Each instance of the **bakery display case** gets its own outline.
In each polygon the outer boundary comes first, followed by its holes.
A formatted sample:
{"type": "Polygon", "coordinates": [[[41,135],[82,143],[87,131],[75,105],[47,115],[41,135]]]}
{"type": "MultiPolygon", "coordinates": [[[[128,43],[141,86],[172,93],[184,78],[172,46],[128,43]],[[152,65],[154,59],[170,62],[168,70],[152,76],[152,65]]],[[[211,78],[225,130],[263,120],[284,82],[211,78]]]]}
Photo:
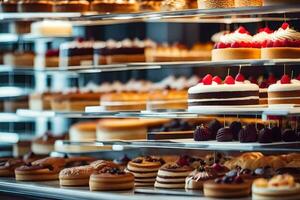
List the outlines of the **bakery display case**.
{"type": "Polygon", "coordinates": [[[0,0],[0,193],[0,197],[20,199],[153,199],[220,199],[229,198],[242,200],[300,198],[299,172],[300,144],[299,120],[300,112],[300,71],[297,67],[300,63],[300,28],[299,23],[300,3],[295,0],[284,1],[274,0],[117,0],[92,0],[0,0]]]}

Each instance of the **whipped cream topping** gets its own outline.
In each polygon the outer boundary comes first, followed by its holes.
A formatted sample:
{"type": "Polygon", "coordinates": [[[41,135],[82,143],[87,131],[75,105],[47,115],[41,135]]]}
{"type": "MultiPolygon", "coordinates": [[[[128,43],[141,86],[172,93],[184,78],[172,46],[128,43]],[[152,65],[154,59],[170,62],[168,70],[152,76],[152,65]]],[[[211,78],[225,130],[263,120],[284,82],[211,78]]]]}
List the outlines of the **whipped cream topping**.
{"type": "Polygon", "coordinates": [[[270,85],[268,89],[268,92],[272,92],[285,91],[289,91],[300,90],[300,81],[296,79],[292,79],[290,84],[283,84],[279,81],[278,80],[276,84],[274,84],[270,85]]]}
{"type": "Polygon", "coordinates": [[[251,43],[253,38],[252,36],[246,33],[240,33],[237,29],[235,32],[223,35],[220,38],[220,42],[227,44],[229,43],[240,42],[246,42],[251,43]]]}
{"type": "Polygon", "coordinates": [[[285,28],[287,29],[280,28],[271,35],[271,39],[274,41],[279,40],[300,40],[300,32],[297,31],[289,27],[285,28]]]}
{"type": "Polygon", "coordinates": [[[264,31],[263,31],[259,33],[257,33],[257,34],[253,36],[253,42],[257,42],[261,43],[259,42],[264,42],[265,40],[269,40],[272,36],[272,32],[271,34],[264,31]]]}

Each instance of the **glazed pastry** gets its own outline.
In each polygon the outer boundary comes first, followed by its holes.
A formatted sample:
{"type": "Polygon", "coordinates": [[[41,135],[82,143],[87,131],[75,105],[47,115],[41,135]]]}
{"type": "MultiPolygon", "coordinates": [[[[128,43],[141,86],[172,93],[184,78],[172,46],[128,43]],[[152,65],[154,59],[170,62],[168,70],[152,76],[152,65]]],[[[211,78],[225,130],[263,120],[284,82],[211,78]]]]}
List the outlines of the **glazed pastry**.
{"type": "Polygon", "coordinates": [[[285,129],[282,134],[282,140],[285,142],[296,142],[297,140],[297,136],[295,131],[291,129],[285,129]]]}
{"type": "Polygon", "coordinates": [[[66,163],[64,158],[47,157],[43,159],[39,160],[33,162],[22,166],[15,169],[15,174],[17,182],[18,181],[39,181],[52,180],[56,180],[58,179],[60,170],[64,167],[66,163]]]}
{"type": "Polygon", "coordinates": [[[208,124],[208,128],[211,134],[211,139],[214,140],[216,139],[216,137],[218,130],[222,128],[223,126],[220,121],[219,121],[216,119],[215,119],[208,124]]]}
{"type": "Polygon", "coordinates": [[[205,128],[204,125],[203,125],[196,127],[196,128],[194,132],[194,140],[197,141],[206,141],[210,140],[212,136],[211,135],[209,130],[206,126],[205,128]]]}
{"type": "Polygon", "coordinates": [[[22,159],[18,159],[13,158],[6,160],[6,159],[1,162],[0,163],[0,177],[14,177],[15,173],[15,169],[18,167],[19,167],[24,164],[24,161],[22,159]]]}
{"type": "Polygon", "coordinates": [[[188,175],[192,172],[193,168],[190,167],[185,165],[186,166],[180,166],[179,164],[175,163],[167,163],[161,167],[158,172],[154,186],[157,188],[176,189],[183,189],[185,186],[185,180],[188,175]]]}
{"type": "Polygon", "coordinates": [[[275,176],[269,180],[265,179],[259,179],[255,180],[252,186],[252,199],[255,200],[267,199],[274,200],[279,200],[284,199],[295,200],[300,198],[300,184],[295,182],[294,177],[290,175],[284,174],[286,175],[279,175],[275,176]]]}
{"type": "Polygon", "coordinates": [[[273,139],[272,138],[272,133],[270,129],[268,128],[263,128],[265,129],[260,130],[258,136],[258,142],[261,143],[272,143],[273,139]]]}
{"type": "Polygon", "coordinates": [[[242,128],[242,126],[241,122],[237,121],[235,121],[231,123],[229,127],[233,135],[233,140],[239,140],[239,133],[242,128]]]}
{"type": "Polygon", "coordinates": [[[125,171],[132,173],[135,177],[135,186],[154,186],[155,180],[159,169],[164,162],[161,158],[150,156],[146,156],[148,157],[140,157],[136,158],[129,162],[125,171]]]}
{"type": "Polygon", "coordinates": [[[201,167],[199,169],[192,172],[186,179],[185,184],[185,188],[189,190],[202,190],[203,188],[203,183],[206,181],[211,180],[217,178],[218,175],[212,170],[207,168],[201,167]]]}
{"type": "Polygon", "coordinates": [[[276,126],[272,127],[271,130],[272,134],[273,142],[278,142],[282,141],[282,139],[281,128],[280,128],[276,126]]]}
{"type": "Polygon", "coordinates": [[[203,186],[204,196],[208,197],[217,198],[230,198],[245,197],[249,195],[250,195],[251,191],[251,185],[252,184],[247,181],[243,180],[243,178],[239,176],[232,177],[228,176],[224,176],[223,178],[219,178],[205,182],[203,186]]]}
{"type": "Polygon", "coordinates": [[[239,133],[239,140],[241,143],[245,143],[256,142],[257,140],[257,130],[255,124],[251,123],[253,124],[248,124],[245,128],[241,129],[239,133]]]}
{"type": "Polygon", "coordinates": [[[233,134],[230,128],[222,128],[218,130],[216,138],[218,142],[228,142],[233,140],[233,134]]]}
{"type": "Polygon", "coordinates": [[[91,192],[92,191],[106,191],[125,190],[132,190],[134,187],[134,175],[130,173],[127,173],[123,171],[118,167],[105,167],[100,170],[94,173],[90,176],[89,184],[91,192]]]}

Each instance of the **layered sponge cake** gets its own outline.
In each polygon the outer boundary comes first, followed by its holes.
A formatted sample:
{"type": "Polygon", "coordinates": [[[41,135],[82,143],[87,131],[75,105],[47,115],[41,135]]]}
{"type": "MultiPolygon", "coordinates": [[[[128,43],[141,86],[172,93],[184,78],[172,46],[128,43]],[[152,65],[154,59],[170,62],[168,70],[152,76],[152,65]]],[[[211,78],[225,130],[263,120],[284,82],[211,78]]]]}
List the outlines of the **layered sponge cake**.
{"type": "Polygon", "coordinates": [[[128,163],[126,171],[130,172],[134,175],[135,179],[135,186],[154,186],[154,183],[156,179],[157,173],[159,169],[164,162],[161,158],[150,156],[146,156],[148,157],[139,157],[134,159],[128,163]]]}
{"type": "Polygon", "coordinates": [[[193,110],[195,108],[206,106],[244,106],[259,105],[259,88],[257,84],[249,83],[251,82],[245,80],[242,74],[238,74],[234,80],[232,76],[227,76],[224,82],[217,76],[213,77],[209,74],[203,78],[202,82],[193,87],[190,88],[188,92],[188,98],[189,110],[193,110]]]}
{"type": "Polygon", "coordinates": [[[286,104],[299,105],[300,103],[300,76],[297,77],[297,79],[291,79],[288,75],[284,75],[276,84],[271,85],[268,89],[268,102],[269,106],[271,105],[286,104]]]}

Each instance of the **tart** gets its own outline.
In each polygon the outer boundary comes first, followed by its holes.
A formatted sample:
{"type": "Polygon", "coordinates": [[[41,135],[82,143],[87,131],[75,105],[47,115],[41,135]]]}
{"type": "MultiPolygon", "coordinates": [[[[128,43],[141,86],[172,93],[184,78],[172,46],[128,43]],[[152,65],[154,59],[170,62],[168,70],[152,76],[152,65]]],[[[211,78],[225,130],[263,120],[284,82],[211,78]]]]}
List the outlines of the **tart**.
{"type": "Polygon", "coordinates": [[[260,59],[260,55],[261,53],[259,48],[255,47],[253,42],[253,38],[247,30],[243,27],[239,27],[237,30],[232,33],[229,33],[221,36],[220,41],[221,42],[216,43],[215,47],[212,51],[212,60],[215,61],[231,60],[246,59],[260,59]]]}
{"type": "Polygon", "coordinates": [[[186,166],[182,166],[176,163],[167,163],[161,167],[158,172],[154,186],[157,188],[174,189],[183,189],[185,186],[185,180],[188,175],[193,171],[193,168],[189,166],[185,165],[186,166]]]}
{"type": "Polygon", "coordinates": [[[295,59],[300,58],[300,33],[297,31],[291,28],[287,22],[283,23],[281,27],[271,35],[271,39],[265,40],[261,50],[261,58],[264,59],[295,59]]]}
{"type": "Polygon", "coordinates": [[[89,11],[90,4],[89,1],[85,0],[56,0],[54,3],[54,12],[85,12],[89,11]]]}
{"type": "Polygon", "coordinates": [[[154,186],[155,180],[159,169],[164,162],[165,161],[160,158],[151,156],[146,156],[148,157],[139,157],[132,160],[128,163],[126,170],[127,171],[133,174],[135,178],[135,186],[154,186]]]}
{"type": "Polygon", "coordinates": [[[239,176],[232,177],[230,176],[225,176],[222,178],[218,178],[214,180],[210,180],[204,183],[203,187],[204,195],[204,196],[208,197],[217,198],[230,198],[245,197],[250,195],[251,191],[251,183],[248,182],[244,180],[239,176]]]}
{"type": "Polygon", "coordinates": [[[130,173],[127,173],[122,170],[118,167],[106,167],[94,173],[90,176],[89,184],[91,192],[92,191],[111,191],[128,190],[132,190],[134,187],[134,175],[130,173]]]}
{"type": "Polygon", "coordinates": [[[21,12],[52,12],[53,10],[53,2],[48,0],[22,0],[18,2],[18,11],[21,12]]]}
{"type": "Polygon", "coordinates": [[[267,199],[270,200],[277,200],[282,199],[295,200],[300,198],[300,184],[295,182],[294,177],[290,175],[285,174],[283,175],[277,175],[270,179],[271,180],[263,179],[256,179],[253,184],[252,187],[252,199],[255,200],[267,199]]]}

